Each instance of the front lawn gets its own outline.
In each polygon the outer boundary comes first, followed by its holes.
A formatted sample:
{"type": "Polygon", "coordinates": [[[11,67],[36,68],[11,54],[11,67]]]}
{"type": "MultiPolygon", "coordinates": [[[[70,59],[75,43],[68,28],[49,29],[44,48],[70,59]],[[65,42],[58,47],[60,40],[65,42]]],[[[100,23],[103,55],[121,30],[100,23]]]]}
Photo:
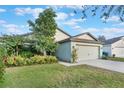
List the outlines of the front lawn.
{"type": "Polygon", "coordinates": [[[21,88],[30,87],[38,88],[49,87],[86,87],[122,87],[123,89],[124,85],[124,74],[115,72],[113,72],[105,70],[92,67],[84,65],[79,66],[67,67],[63,66],[59,64],[44,64],[40,65],[36,65],[19,67],[14,67],[6,68],[5,81],[4,83],[0,85],[0,87],[23,87],[21,88]]]}
{"type": "Polygon", "coordinates": [[[124,62],[124,58],[116,57],[108,57],[107,60],[117,61],[124,62]]]}

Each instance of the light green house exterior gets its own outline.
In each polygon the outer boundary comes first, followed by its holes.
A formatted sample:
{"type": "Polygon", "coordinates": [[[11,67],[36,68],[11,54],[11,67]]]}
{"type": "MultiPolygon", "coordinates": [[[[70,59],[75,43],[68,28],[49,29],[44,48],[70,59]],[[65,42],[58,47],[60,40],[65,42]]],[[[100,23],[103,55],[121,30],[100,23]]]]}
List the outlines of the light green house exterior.
{"type": "MultiPolygon", "coordinates": [[[[85,33],[74,36],[71,36],[67,34],[61,32],[61,34],[64,34],[66,35],[65,39],[59,41],[58,39],[59,46],[56,52],[56,55],[60,60],[68,62],[72,62],[72,51],[73,51],[72,47],[75,47],[77,50],[78,59],[77,62],[79,61],[86,60],[98,59],[102,57],[102,45],[94,36],[89,33],[85,33]]],[[[59,36],[59,38],[62,38],[60,37],[63,35],[59,36]]]]}

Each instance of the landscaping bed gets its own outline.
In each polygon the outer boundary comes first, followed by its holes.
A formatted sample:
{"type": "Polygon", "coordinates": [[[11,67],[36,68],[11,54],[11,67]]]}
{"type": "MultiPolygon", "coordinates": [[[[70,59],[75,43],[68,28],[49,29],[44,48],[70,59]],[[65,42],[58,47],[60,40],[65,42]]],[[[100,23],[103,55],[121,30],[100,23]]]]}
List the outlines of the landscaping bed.
{"type": "Polygon", "coordinates": [[[35,55],[29,58],[26,57],[26,58],[19,55],[20,56],[13,56],[5,57],[3,60],[3,61],[6,67],[7,65],[7,67],[18,66],[31,65],[36,64],[48,64],[57,63],[58,61],[56,57],[54,56],[47,56],[35,55]]]}
{"type": "Polygon", "coordinates": [[[66,67],[62,65],[56,63],[54,64],[48,64],[36,65],[17,67],[12,67],[6,68],[6,72],[4,76],[5,78],[5,79],[4,83],[0,84],[0,87],[11,87],[18,88],[16,87],[25,88],[39,88],[58,87],[62,87],[66,88],[73,87],[79,88],[78,87],[84,88],[95,87],[104,87],[109,88],[107,87],[112,87],[114,88],[119,87],[123,88],[124,86],[124,74],[110,71],[105,70],[88,66],[84,65],[71,67],[66,67]]]}

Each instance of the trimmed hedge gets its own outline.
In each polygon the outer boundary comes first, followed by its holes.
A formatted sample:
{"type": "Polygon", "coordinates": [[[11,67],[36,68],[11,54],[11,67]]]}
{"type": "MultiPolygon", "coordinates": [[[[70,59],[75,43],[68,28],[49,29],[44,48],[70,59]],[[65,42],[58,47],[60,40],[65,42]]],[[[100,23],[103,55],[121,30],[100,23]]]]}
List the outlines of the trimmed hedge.
{"type": "Polygon", "coordinates": [[[57,63],[58,61],[56,57],[54,56],[44,56],[36,55],[34,56],[29,58],[25,58],[20,56],[12,56],[8,57],[6,62],[4,62],[6,66],[9,66],[7,67],[12,66],[21,66],[26,65],[39,64],[48,64],[57,63]]]}

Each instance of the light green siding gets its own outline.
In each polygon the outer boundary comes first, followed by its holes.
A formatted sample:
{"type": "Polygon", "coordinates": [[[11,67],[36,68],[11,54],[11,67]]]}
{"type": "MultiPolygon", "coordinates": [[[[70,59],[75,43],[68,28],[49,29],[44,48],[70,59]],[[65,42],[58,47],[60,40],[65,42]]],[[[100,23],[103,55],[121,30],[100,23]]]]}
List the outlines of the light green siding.
{"type": "Polygon", "coordinates": [[[60,44],[58,48],[57,47],[56,55],[60,60],[64,61],[71,62],[71,43],[70,42],[67,42],[60,44]]]}

